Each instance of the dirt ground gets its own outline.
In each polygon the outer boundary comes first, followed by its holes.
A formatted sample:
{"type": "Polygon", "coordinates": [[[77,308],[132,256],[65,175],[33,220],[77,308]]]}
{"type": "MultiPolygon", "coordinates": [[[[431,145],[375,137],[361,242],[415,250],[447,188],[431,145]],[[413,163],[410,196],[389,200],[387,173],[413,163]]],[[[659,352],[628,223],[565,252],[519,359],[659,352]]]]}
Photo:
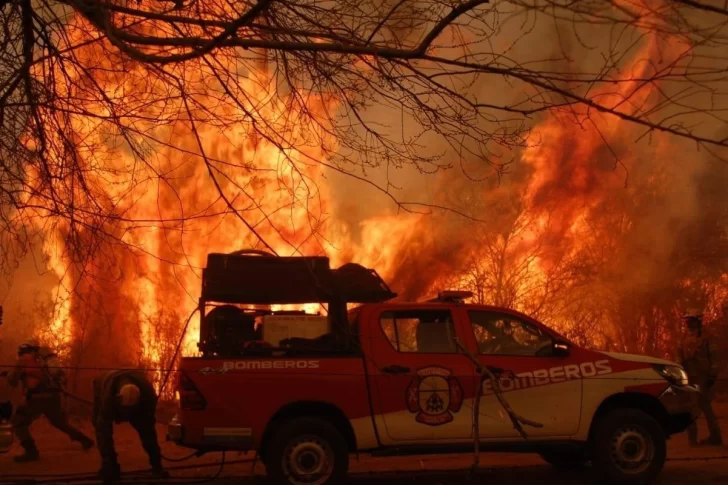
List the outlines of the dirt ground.
{"type": "MultiPolygon", "coordinates": [[[[576,473],[560,473],[553,470],[535,455],[505,454],[482,454],[481,467],[476,477],[469,477],[466,472],[472,463],[472,455],[415,456],[390,458],[352,457],[351,482],[356,484],[409,483],[440,485],[466,483],[479,483],[521,485],[588,485],[596,482],[587,471],[576,473]]],[[[32,429],[42,455],[41,462],[29,464],[15,464],[11,456],[20,452],[17,442],[10,452],[0,456],[0,484],[64,483],[85,484],[97,483],[91,477],[99,467],[98,455],[95,449],[85,453],[42,419],[35,423],[32,429]]],[[[684,433],[670,440],[668,447],[668,461],[658,483],[662,485],[672,485],[728,483],[728,446],[720,448],[692,448],[688,446],[687,437],[684,433]]],[[[225,466],[220,470],[221,453],[215,453],[177,463],[165,462],[173,478],[168,481],[176,484],[197,483],[214,483],[218,485],[247,484],[263,482],[264,466],[254,462],[252,454],[226,453],[225,466]]],[[[146,457],[133,430],[126,424],[115,428],[115,440],[120,464],[125,475],[123,483],[156,483],[142,471],[148,468],[146,457]]],[[[167,458],[182,458],[190,454],[189,450],[178,448],[172,443],[162,443],[162,450],[167,458]]],[[[715,406],[719,416],[728,417],[728,401],[715,406]]],[[[92,436],[93,431],[89,423],[78,420],[76,424],[92,436]]],[[[721,419],[724,432],[728,438],[728,419],[721,419]]],[[[159,425],[160,440],[164,440],[165,426],[159,425]]],[[[706,429],[701,419],[701,436],[705,437],[706,429]]]]}

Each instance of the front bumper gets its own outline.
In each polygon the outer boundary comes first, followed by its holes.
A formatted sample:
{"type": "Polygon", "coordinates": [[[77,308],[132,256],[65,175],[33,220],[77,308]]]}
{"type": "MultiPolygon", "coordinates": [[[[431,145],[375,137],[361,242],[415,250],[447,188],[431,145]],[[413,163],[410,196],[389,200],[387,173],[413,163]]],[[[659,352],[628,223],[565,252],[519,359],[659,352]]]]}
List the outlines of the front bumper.
{"type": "Polygon", "coordinates": [[[666,424],[668,434],[676,434],[681,432],[688,428],[700,415],[700,409],[698,405],[698,400],[700,393],[698,386],[685,386],[681,387],[671,386],[660,395],[660,400],[668,414],[668,421],[666,424]]]}

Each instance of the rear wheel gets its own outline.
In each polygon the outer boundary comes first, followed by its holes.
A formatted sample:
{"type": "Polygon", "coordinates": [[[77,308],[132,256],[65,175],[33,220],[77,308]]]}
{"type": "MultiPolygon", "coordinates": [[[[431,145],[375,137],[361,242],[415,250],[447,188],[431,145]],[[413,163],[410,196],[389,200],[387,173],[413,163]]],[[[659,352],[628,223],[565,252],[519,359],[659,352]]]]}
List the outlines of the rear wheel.
{"type": "Polygon", "coordinates": [[[577,450],[575,451],[556,451],[544,452],[539,455],[543,458],[542,459],[557,469],[565,471],[580,470],[584,468],[588,460],[586,454],[581,450],[577,450]]]}
{"type": "Polygon", "coordinates": [[[645,485],[653,481],[660,473],[664,465],[666,457],[666,437],[660,424],[644,412],[632,409],[614,410],[602,418],[596,425],[594,436],[594,466],[600,475],[610,483],[634,485],[645,485]]]}
{"type": "Polygon", "coordinates": [[[274,483],[282,485],[331,485],[343,482],[348,472],[348,448],[345,440],[339,431],[329,422],[318,418],[297,418],[281,424],[273,436],[265,458],[268,476],[274,483]]]}

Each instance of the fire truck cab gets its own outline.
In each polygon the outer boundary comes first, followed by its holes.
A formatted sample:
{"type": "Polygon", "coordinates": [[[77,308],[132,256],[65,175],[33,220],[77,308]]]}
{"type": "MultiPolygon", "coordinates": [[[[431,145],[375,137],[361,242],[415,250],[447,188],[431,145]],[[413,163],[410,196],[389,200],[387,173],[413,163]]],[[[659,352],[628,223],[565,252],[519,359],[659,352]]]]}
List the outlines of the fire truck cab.
{"type": "Polygon", "coordinates": [[[561,468],[577,468],[591,462],[593,470],[612,483],[643,484],[655,479],[665,463],[667,437],[685,430],[697,416],[695,390],[678,364],[644,356],[599,352],[579,347],[545,325],[515,310],[463,303],[467,292],[441,292],[436,299],[420,302],[391,302],[395,295],[374,271],[352,264],[331,270],[327,258],[281,258],[263,254],[210,254],[202,279],[200,356],[182,358],[177,383],[179,410],[169,427],[168,436],[180,445],[204,451],[236,450],[257,451],[275,483],[328,485],[342,480],[348,472],[349,454],[400,455],[473,451],[476,439],[480,450],[539,453],[548,463],[561,468]],[[520,434],[499,397],[517,414],[537,424],[524,427],[527,439],[520,434]],[[320,303],[320,310],[311,312],[276,310],[276,305],[300,305],[320,303]],[[479,364],[487,366],[489,378],[482,378],[479,364]],[[362,305],[347,310],[354,302],[362,305]]]}

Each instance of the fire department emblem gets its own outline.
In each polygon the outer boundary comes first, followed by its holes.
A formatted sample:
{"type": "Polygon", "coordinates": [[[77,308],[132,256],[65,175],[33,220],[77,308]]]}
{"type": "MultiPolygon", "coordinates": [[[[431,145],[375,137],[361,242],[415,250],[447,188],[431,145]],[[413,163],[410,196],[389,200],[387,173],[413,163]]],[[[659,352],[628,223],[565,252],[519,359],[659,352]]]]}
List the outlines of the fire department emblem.
{"type": "Polygon", "coordinates": [[[419,370],[408,386],[406,399],[408,408],[411,413],[417,413],[416,421],[427,425],[436,426],[448,423],[454,419],[452,415],[460,410],[463,400],[463,391],[460,384],[449,369],[435,366],[430,366],[419,370]]]}

